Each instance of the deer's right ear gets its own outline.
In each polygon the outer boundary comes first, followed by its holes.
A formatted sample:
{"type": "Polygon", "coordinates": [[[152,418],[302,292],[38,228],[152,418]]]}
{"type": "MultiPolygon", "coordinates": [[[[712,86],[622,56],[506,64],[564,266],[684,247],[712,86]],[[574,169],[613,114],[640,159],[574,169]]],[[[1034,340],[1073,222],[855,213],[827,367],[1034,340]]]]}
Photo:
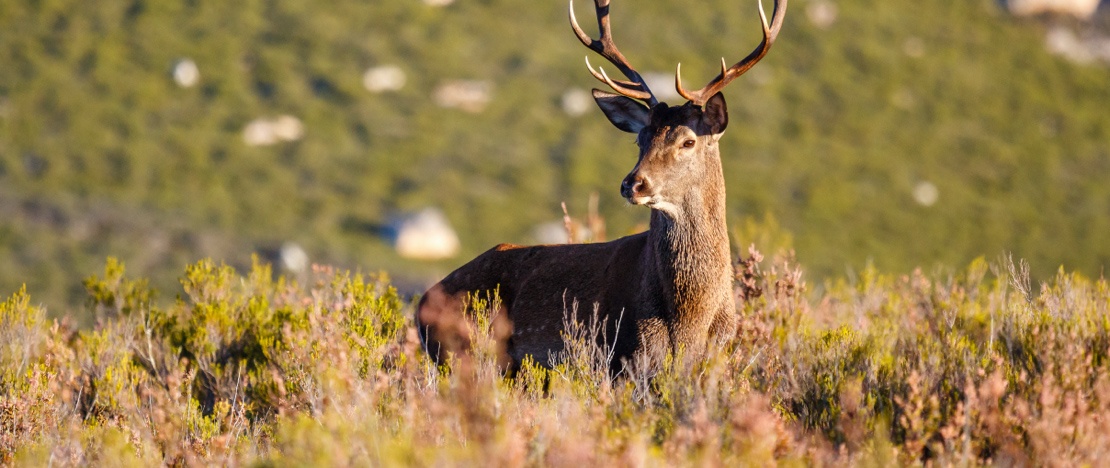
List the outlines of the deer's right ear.
{"type": "Polygon", "coordinates": [[[592,95],[597,103],[610,122],[623,131],[631,133],[637,133],[649,123],[650,115],[649,109],[633,99],[617,94],[609,93],[593,88],[592,95]]]}

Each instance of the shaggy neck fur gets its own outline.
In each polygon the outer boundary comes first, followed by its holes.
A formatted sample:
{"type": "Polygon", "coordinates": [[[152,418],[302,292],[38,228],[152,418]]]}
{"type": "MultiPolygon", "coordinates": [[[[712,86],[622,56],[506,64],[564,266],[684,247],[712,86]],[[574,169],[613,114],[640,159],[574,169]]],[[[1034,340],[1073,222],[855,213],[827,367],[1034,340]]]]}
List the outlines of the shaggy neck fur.
{"type": "Polygon", "coordinates": [[[665,319],[672,325],[672,343],[689,342],[700,347],[716,313],[726,307],[732,308],[732,294],[731,289],[732,269],[725,216],[725,194],[719,154],[708,155],[712,162],[707,170],[708,178],[704,184],[689,191],[672,214],[657,210],[652,211],[649,239],[653,249],[656,270],[669,302],[665,319]]]}

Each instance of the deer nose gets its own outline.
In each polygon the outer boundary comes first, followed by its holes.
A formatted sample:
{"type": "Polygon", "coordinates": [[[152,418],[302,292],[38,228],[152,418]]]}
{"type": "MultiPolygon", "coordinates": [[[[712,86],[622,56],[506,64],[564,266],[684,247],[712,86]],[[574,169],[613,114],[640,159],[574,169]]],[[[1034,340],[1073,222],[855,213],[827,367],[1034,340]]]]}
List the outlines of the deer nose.
{"type": "Polygon", "coordinates": [[[631,199],[635,196],[641,194],[646,191],[649,185],[647,179],[639,175],[631,175],[631,174],[622,181],[621,188],[621,193],[624,198],[631,199]]]}

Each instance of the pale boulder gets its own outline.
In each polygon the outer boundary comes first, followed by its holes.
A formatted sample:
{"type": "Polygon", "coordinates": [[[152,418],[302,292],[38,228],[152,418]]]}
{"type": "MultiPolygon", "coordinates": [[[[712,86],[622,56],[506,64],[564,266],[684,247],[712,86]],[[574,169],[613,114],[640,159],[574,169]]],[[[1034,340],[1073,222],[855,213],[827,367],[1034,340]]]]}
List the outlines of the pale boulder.
{"type": "Polygon", "coordinates": [[[417,213],[399,218],[392,223],[391,228],[393,235],[394,248],[401,257],[419,260],[436,260],[454,257],[458,253],[460,246],[459,238],[442,212],[434,208],[425,208],[417,213]]]}

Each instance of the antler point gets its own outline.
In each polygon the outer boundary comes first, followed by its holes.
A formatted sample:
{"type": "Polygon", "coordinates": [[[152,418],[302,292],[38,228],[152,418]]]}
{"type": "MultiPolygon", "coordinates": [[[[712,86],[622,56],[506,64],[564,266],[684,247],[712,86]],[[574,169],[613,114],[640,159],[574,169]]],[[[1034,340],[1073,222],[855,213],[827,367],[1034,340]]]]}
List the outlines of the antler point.
{"type": "Polygon", "coordinates": [[[599,72],[605,80],[605,82],[611,86],[612,87],[616,88],[616,86],[608,76],[605,71],[603,67],[599,66],[598,69],[599,72]]]}
{"type": "MultiPolygon", "coordinates": [[[[757,0],[759,8],[759,14],[764,32],[765,37],[768,33],[770,28],[766,16],[766,14],[762,5],[762,0],[757,0]]],[[[777,0],[776,1],[777,6],[777,0]]]]}
{"type": "Polygon", "coordinates": [[[599,66],[596,71],[586,56],[586,64],[591,74],[597,79],[605,83],[620,94],[632,98],[645,101],[650,105],[656,103],[656,99],[643,79],[621,54],[612,40],[608,10],[609,0],[594,0],[598,23],[600,38],[595,40],[579,26],[573,8],[573,2],[569,7],[569,15],[573,32],[586,47],[602,56],[628,77],[629,81],[615,81],[599,66]]]}

